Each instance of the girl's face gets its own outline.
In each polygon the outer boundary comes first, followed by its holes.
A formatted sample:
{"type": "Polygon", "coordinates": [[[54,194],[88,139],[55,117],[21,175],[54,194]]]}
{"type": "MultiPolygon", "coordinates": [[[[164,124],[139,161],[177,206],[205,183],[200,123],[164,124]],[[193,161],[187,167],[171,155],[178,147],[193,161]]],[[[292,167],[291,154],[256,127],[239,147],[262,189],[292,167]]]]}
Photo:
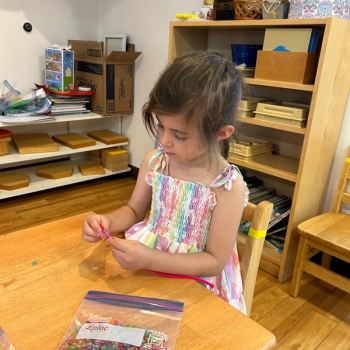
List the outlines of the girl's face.
{"type": "Polygon", "coordinates": [[[158,123],[158,134],[159,140],[166,154],[173,160],[179,162],[186,162],[194,160],[206,154],[206,152],[197,132],[193,125],[187,124],[182,116],[169,116],[157,115],[158,123]]]}

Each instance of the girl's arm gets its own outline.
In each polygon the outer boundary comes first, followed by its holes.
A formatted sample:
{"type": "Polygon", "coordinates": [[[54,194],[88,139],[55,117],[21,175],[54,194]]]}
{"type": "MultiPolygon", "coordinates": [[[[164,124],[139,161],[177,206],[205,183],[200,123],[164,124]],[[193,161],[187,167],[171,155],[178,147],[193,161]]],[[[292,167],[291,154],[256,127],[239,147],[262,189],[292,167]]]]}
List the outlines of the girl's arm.
{"type": "Polygon", "coordinates": [[[100,240],[101,225],[112,233],[127,231],[131,226],[140,221],[143,220],[150,206],[152,193],[152,188],[146,183],[145,178],[146,173],[150,170],[148,163],[149,159],[155,154],[157,150],[153,150],[148,152],[143,161],[139,170],[138,178],[134,189],[128,204],[108,214],[93,214],[87,217],[83,224],[83,238],[89,242],[95,242],[100,240]]]}
{"type": "Polygon", "coordinates": [[[240,176],[232,182],[232,189],[228,191],[222,187],[215,189],[218,204],[214,208],[206,251],[198,253],[182,253],[176,254],[165,252],[150,248],[138,242],[126,240],[114,239],[110,242],[113,255],[122,267],[129,269],[147,269],[169,273],[190,275],[197,276],[214,276],[220,274],[224,268],[231,254],[236,238],[244,207],[245,185],[240,176]]]}

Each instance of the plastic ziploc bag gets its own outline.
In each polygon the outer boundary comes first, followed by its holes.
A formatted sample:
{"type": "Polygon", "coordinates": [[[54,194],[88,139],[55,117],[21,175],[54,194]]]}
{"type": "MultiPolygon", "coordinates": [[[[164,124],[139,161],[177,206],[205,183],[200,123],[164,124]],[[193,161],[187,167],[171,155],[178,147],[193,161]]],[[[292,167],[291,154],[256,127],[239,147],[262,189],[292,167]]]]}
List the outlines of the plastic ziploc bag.
{"type": "Polygon", "coordinates": [[[51,108],[51,102],[48,98],[47,100],[45,91],[42,88],[37,90],[33,88],[32,92],[22,96],[14,103],[9,106],[4,112],[4,116],[23,116],[38,115],[44,114],[50,112],[51,108]]]}
{"type": "Polygon", "coordinates": [[[0,114],[14,102],[18,99],[18,96],[22,93],[19,91],[14,89],[14,86],[17,82],[11,85],[7,80],[4,80],[0,85],[0,114]]]}
{"type": "Polygon", "coordinates": [[[178,301],[143,297],[95,291],[89,291],[84,298],[73,318],[65,335],[56,350],[81,349],[91,349],[95,350],[104,349],[161,350],[174,349],[181,322],[184,304],[178,301]]]}
{"type": "Polygon", "coordinates": [[[2,328],[0,326],[0,349],[3,350],[15,350],[15,349],[12,344],[10,340],[6,335],[2,328]]]}

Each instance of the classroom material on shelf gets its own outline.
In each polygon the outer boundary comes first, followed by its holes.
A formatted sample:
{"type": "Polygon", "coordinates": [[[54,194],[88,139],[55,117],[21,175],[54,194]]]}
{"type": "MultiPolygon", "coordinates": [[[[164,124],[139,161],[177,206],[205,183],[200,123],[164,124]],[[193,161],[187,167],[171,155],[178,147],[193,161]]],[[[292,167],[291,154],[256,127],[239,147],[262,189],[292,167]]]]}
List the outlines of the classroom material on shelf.
{"type": "Polygon", "coordinates": [[[104,160],[110,162],[115,162],[128,161],[128,151],[120,147],[114,147],[112,148],[103,149],[101,150],[101,154],[102,160],[104,160]]]}
{"type": "Polygon", "coordinates": [[[280,253],[282,253],[284,248],[284,242],[279,240],[274,239],[270,237],[266,237],[264,242],[264,246],[267,247],[272,248],[276,250],[280,253]]]}
{"type": "Polygon", "coordinates": [[[1,129],[0,127],[0,156],[5,155],[7,155],[9,152],[9,144],[11,141],[11,139],[12,131],[5,129],[1,129]]]}
{"type": "Polygon", "coordinates": [[[263,45],[263,51],[297,52],[302,52],[315,53],[316,51],[320,30],[313,28],[266,28],[265,33],[263,45]]]}
{"type": "Polygon", "coordinates": [[[90,89],[91,90],[79,90],[79,87],[74,87],[74,90],[71,90],[67,92],[61,92],[50,89],[46,84],[39,84],[35,83],[34,85],[39,89],[41,88],[48,94],[54,94],[54,95],[67,97],[68,96],[75,96],[79,97],[86,96],[91,96],[95,93],[90,89]]]}
{"type": "Polygon", "coordinates": [[[10,190],[9,191],[29,186],[30,179],[29,175],[16,173],[14,172],[15,173],[10,173],[3,175],[0,174],[0,189],[6,190],[10,190]]]}
{"type": "Polygon", "coordinates": [[[117,171],[126,170],[128,167],[128,161],[113,162],[109,162],[102,159],[102,166],[106,169],[113,172],[117,171]]]}
{"type": "Polygon", "coordinates": [[[83,176],[87,176],[96,175],[105,174],[105,168],[101,165],[97,163],[89,162],[91,163],[82,163],[78,164],[78,166],[79,170],[83,176]]]}
{"type": "Polygon", "coordinates": [[[51,179],[58,179],[72,176],[73,174],[74,167],[73,166],[69,164],[59,163],[52,163],[48,164],[42,165],[37,168],[37,176],[40,177],[51,179]]]}
{"type": "Polygon", "coordinates": [[[96,145],[96,141],[86,136],[75,133],[67,133],[65,134],[53,135],[52,138],[53,140],[70,148],[75,149],[87,147],[96,145]]]}
{"type": "Polygon", "coordinates": [[[255,67],[246,67],[245,63],[235,67],[236,70],[240,73],[243,78],[253,78],[254,76],[255,71],[255,67]]]}
{"type": "Polygon", "coordinates": [[[301,84],[314,84],[317,67],[318,57],[315,53],[301,52],[270,51],[261,50],[258,53],[254,77],[256,79],[275,81],[280,81],[301,84]]]}
{"type": "Polygon", "coordinates": [[[31,89],[31,92],[21,95],[16,99],[10,102],[7,108],[3,112],[4,118],[9,117],[13,118],[20,117],[27,117],[45,115],[49,113],[51,109],[51,102],[47,99],[45,91],[42,89],[31,89]]]}
{"type": "Polygon", "coordinates": [[[263,102],[267,103],[272,100],[270,100],[266,98],[247,96],[242,96],[242,98],[238,106],[236,115],[239,117],[249,117],[253,118],[255,116],[254,115],[253,111],[256,110],[257,105],[259,102],[263,102]]]}
{"type": "Polygon", "coordinates": [[[108,145],[110,144],[121,143],[126,143],[128,142],[128,138],[124,135],[115,132],[107,129],[103,129],[101,130],[89,131],[86,135],[96,140],[108,145]]]}
{"type": "Polygon", "coordinates": [[[58,144],[46,133],[34,133],[18,134],[14,133],[11,137],[14,144],[19,154],[41,153],[48,152],[57,152],[59,149],[58,144]]]}
{"type": "Polygon", "coordinates": [[[128,151],[120,147],[113,147],[115,148],[111,148],[103,149],[101,151],[101,162],[102,166],[108,170],[113,171],[118,171],[123,170],[128,168],[128,163],[129,155],[128,151]]]}
{"type": "Polygon", "coordinates": [[[310,106],[305,104],[287,102],[277,103],[277,102],[272,104],[264,103],[258,103],[257,106],[256,111],[254,111],[255,117],[257,119],[268,121],[275,123],[285,124],[293,127],[304,128],[306,127],[309,110],[310,106]]]}
{"type": "Polygon", "coordinates": [[[0,116],[0,122],[4,124],[26,124],[39,123],[47,121],[51,121],[57,119],[52,115],[33,115],[29,116],[0,116]]]}
{"type": "Polygon", "coordinates": [[[238,140],[230,141],[229,155],[232,157],[248,161],[252,161],[258,158],[265,157],[263,156],[271,155],[273,150],[273,145],[271,141],[261,139],[245,135],[238,135],[238,140]]]}
{"type": "Polygon", "coordinates": [[[71,115],[87,113],[91,111],[86,107],[90,102],[90,96],[66,96],[51,94],[46,95],[52,103],[51,108],[51,114],[55,116],[62,115],[71,115]]]}
{"type": "Polygon", "coordinates": [[[75,54],[74,63],[74,71],[75,77],[74,82],[76,86],[82,85],[90,87],[94,92],[91,98],[90,109],[94,112],[103,115],[130,114],[134,112],[134,96],[135,62],[142,52],[122,51],[113,51],[105,58],[104,43],[96,41],[68,40],[75,54]]]}
{"type": "Polygon", "coordinates": [[[264,0],[262,1],[263,11],[263,19],[284,19],[288,18],[288,14],[290,5],[290,2],[287,0],[264,0]]]}
{"type": "Polygon", "coordinates": [[[55,44],[49,47],[46,47],[44,51],[45,53],[45,83],[50,89],[61,92],[68,92],[74,89],[74,51],[69,47],[60,46],[55,44]]]}
{"type": "MultiPolygon", "coordinates": [[[[282,226],[286,227],[291,209],[292,200],[288,196],[282,195],[278,195],[275,188],[265,188],[262,180],[255,176],[247,176],[246,172],[242,172],[244,179],[247,184],[250,193],[249,196],[249,202],[256,204],[260,203],[261,201],[266,200],[273,204],[273,212],[268,226],[267,235],[268,237],[269,232],[274,233],[281,231],[280,228],[282,226]]],[[[246,235],[248,233],[250,226],[250,221],[241,221],[239,228],[239,232],[246,235]]],[[[280,252],[284,249],[280,247],[273,247],[280,252]]],[[[272,237],[271,240],[276,239],[275,237],[272,237]]],[[[282,242],[280,245],[283,245],[283,242],[280,238],[282,242]]],[[[285,230],[283,233],[285,234],[285,230]]]]}

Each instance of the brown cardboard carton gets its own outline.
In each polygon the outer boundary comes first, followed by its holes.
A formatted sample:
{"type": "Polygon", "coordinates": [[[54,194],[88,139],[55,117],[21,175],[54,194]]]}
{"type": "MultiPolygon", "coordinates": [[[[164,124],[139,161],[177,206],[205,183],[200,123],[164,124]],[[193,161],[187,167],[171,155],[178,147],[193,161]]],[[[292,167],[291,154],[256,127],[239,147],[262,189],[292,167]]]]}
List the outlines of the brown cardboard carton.
{"type": "Polygon", "coordinates": [[[142,52],[131,52],[113,51],[108,57],[104,57],[103,42],[74,40],[67,41],[72,47],[72,51],[74,51],[74,81],[75,87],[84,86],[90,87],[94,93],[91,97],[90,109],[93,112],[103,115],[129,114],[133,113],[134,97],[134,62],[142,52]]]}

